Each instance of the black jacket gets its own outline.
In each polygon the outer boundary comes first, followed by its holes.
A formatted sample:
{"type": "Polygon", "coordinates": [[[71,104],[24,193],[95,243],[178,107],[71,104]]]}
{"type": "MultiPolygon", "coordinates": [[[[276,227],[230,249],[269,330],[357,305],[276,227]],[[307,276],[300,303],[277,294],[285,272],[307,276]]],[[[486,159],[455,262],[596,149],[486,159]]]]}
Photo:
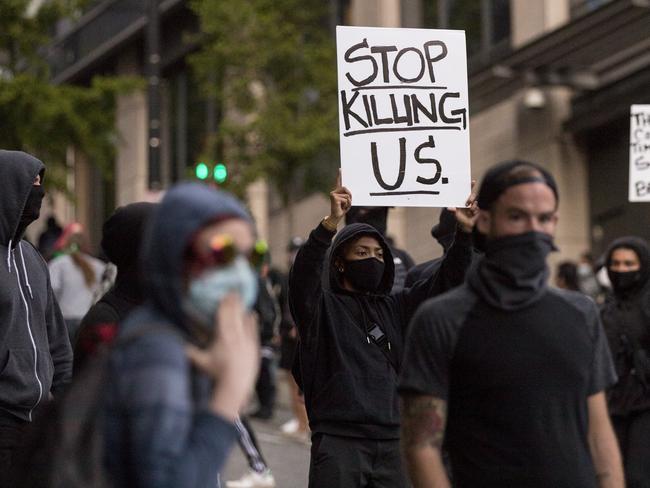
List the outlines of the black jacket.
{"type": "Polygon", "coordinates": [[[52,290],[47,265],[36,249],[21,236],[15,237],[26,202],[36,176],[44,170],[44,165],[37,159],[22,152],[12,151],[0,151],[0,179],[2,186],[0,193],[0,328],[0,411],[30,422],[33,410],[48,398],[50,393],[57,394],[72,378],[72,353],[67,330],[52,290]]]}
{"type": "Polygon", "coordinates": [[[438,273],[398,293],[390,294],[394,276],[394,265],[390,249],[378,232],[367,224],[351,224],[342,229],[332,244],[334,234],[320,225],[310,233],[310,237],[298,253],[290,274],[289,289],[290,306],[300,334],[300,367],[311,431],[347,436],[380,439],[399,439],[399,412],[396,386],[406,327],[418,306],[425,300],[461,283],[450,283],[446,276],[456,267],[467,267],[471,258],[471,236],[461,233],[438,273]],[[377,294],[351,293],[342,288],[333,262],[339,246],[361,235],[371,235],[379,241],[384,249],[385,271],[377,294]],[[367,337],[368,322],[377,323],[391,343],[390,351],[383,350],[367,337]],[[324,272],[327,278],[324,287],[322,276],[324,272]]]}
{"type": "Polygon", "coordinates": [[[613,243],[607,254],[608,263],[614,250],[623,247],[635,250],[641,261],[641,273],[642,279],[637,286],[625,293],[611,293],[601,308],[601,315],[619,379],[618,383],[608,390],[608,396],[610,413],[614,415],[625,415],[631,412],[650,409],[650,270],[649,265],[650,251],[644,241],[636,238],[621,238],[613,243]]]}

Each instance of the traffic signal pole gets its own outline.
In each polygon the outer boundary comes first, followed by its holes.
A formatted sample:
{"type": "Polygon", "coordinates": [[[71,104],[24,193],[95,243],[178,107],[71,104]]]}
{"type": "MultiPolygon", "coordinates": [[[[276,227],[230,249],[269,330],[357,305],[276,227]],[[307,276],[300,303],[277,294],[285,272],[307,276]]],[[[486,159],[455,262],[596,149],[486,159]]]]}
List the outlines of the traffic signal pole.
{"type": "Polygon", "coordinates": [[[158,190],[162,187],[160,154],[161,150],[161,134],[160,79],[160,33],[159,0],[148,0],[148,7],[146,39],[148,96],[148,180],[149,190],[158,190]]]}

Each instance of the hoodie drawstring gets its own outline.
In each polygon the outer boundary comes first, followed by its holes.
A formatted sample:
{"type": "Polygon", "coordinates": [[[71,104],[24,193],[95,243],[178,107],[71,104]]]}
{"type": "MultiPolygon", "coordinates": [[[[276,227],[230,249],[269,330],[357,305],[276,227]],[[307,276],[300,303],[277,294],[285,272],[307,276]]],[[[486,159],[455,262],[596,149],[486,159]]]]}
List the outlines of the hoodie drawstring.
{"type": "Polygon", "coordinates": [[[25,280],[26,285],[28,289],[30,296],[31,299],[33,299],[33,295],[30,283],[29,282],[23,253],[21,243],[19,243],[18,246],[21,258],[25,280]]]}
{"type": "Polygon", "coordinates": [[[11,258],[10,260],[11,254],[12,244],[12,240],[9,240],[9,242],[7,254],[7,265],[9,273],[11,273],[11,258]]]}

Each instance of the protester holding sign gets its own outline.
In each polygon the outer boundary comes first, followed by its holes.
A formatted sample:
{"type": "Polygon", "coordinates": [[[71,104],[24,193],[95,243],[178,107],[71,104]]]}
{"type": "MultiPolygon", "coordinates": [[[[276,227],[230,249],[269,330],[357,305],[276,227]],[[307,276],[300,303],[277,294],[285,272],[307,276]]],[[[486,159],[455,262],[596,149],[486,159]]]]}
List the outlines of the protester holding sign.
{"type": "Polygon", "coordinates": [[[333,241],[337,226],[352,206],[352,196],[348,189],[341,186],[340,181],[330,195],[331,212],[313,231],[298,253],[291,271],[289,284],[290,304],[300,335],[300,367],[307,411],[313,435],[309,481],[309,488],[407,487],[399,449],[399,410],[396,387],[406,326],[419,305],[427,298],[446,291],[444,277],[455,269],[469,266],[472,254],[471,233],[475,211],[473,194],[467,201],[468,209],[460,209],[455,213],[458,224],[454,243],[437,273],[400,292],[391,294],[394,275],[394,265],[390,249],[379,232],[368,224],[352,224],[344,227],[333,241]]]}

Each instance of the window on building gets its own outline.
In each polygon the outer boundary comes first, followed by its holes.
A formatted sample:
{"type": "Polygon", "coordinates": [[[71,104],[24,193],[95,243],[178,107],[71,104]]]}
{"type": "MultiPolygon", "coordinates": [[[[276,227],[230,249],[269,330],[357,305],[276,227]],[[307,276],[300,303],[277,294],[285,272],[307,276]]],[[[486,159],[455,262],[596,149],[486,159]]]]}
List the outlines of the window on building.
{"type": "Polygon", "coordinates": [[[510,0],[423,0],[423,25],[428,28],[438,28],[461,29],[466,31],[467,49],[470,56],[480,53],[489,52],[492,48],[505,42],[509,42],[510,36],[510,0]]]}
{"type": "Polygon", "coordinates": [[[570,12],[572,18],[579,17],[592,11],[606,4],[611,2],[613,0],[570,0],[570,12]]]}

